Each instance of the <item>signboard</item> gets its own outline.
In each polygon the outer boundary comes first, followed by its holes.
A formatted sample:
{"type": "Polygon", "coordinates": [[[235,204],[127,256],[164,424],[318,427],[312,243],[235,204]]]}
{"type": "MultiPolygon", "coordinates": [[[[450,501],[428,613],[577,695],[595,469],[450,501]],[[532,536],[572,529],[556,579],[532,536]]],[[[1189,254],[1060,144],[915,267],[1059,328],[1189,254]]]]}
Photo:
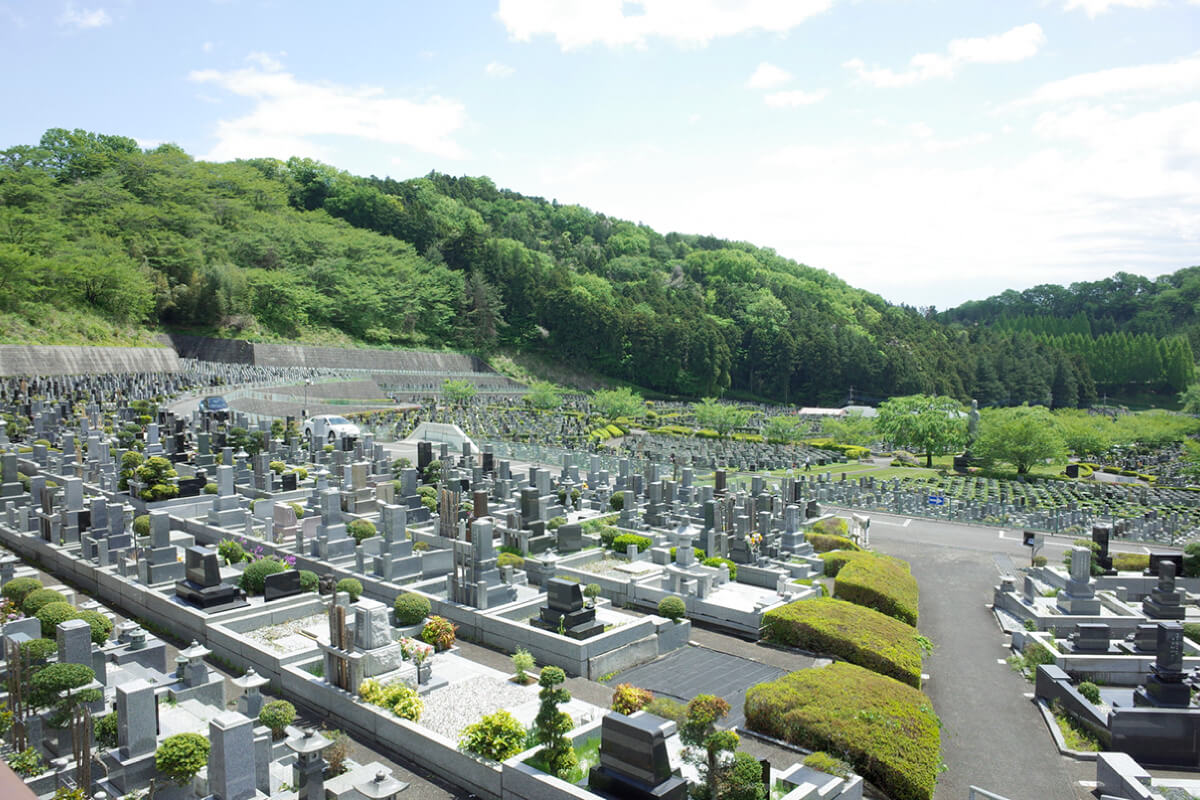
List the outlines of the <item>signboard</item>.
{"type": "Polygon", "coordinates": [[[944,496],[934,495],[930,495],[928,498],[928,504],[931,506],[944,506],[946,502],[946,498],[944,496]]]}

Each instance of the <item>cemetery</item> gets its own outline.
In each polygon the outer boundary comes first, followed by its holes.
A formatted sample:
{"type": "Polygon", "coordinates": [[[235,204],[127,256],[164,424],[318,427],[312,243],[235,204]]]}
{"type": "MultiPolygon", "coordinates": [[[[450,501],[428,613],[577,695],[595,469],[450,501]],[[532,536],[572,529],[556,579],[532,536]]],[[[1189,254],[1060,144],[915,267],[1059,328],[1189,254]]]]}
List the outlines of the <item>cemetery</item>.
{"type": "Polygon", "coordinates": [[[33,794],[46,798],[65,785],[122,796],[151,789],[161,798],[392,798],[407,787],[378,763],[328,765],[333,741],[317,730],[296,726],[262,694],[279,696],[392,758],[441,774],[461,791],[485,798],[685,797],[691,787],[747,783],[751,797],[933,800],[941,757],[938,718],[924,689],[923,662],[935,645],[918,631],[918,585],[906,562],[871,548],[871,513],[1028,528],[1028,535],[1093,532],[1065,567],[1044,563],[1000,579],[991,606],[1055,731],[1054,710],[1097,736],[1106,750],[1096,769],[1128,778],[1144,767],[1200,767],[1190,732],[1197,718],[1190,697],[1200,646],[1183,633],[1200,615],[1189,599],[1200,587],[1176,546],[1195,534],[1195,506],[1184,488],[1007,481],[969,476],[876,478],[853,472],[862,452],[844,447],[767,443],[761,435],[678,436],[691,420],[682,404],[656,403],[657,427],[639,432],[622,416],[602,439],[585,396],[570,397],[556,414],[523,402],[521,385],[469,359],[396,353],[373,365],[334,353],[264,345],[239,352],[190,341],[168,371],[11,377],[0,382],[0,547],[0,592],[12,607],[2,630],[10,767],[36,758],[44,771],[23,775],[33,794]],[[700,630],[785,653],[798,666],[745,689],[744,709],[707,694],[676,698],[618,683],[611,705],[570,696],[567,680],[606,686],[647,665],[688,662],[700,630]],[[301,435],[306,414],[345,413],[359,423],[360,436],[301,435]],[[788,763],[763,763],[738,747],[742,739],[790,749],[788,763]],[[1108,545],[1132,539],[1156,547],[1132,569],[1108,545]],[[445,379],[473,384],[478,394],[460,402],[434,396],[445,379]],[[201,412],[197,403],[217,390],[230,402],[227,420],[201,412]],[[54,703],[25,677],[61,673],[54,703]],[[478,647],[513,659],[513,672],[479,658],[478,647]],[[174,664],[154,629],[181,641],[174,664]],[[228,680],[207,665],[215,659],[241,674],[228,680]],[[905,729],[908,745],[883,732],[905,729]],[[215,350],[232,361],[198,360],[215,350]]]}

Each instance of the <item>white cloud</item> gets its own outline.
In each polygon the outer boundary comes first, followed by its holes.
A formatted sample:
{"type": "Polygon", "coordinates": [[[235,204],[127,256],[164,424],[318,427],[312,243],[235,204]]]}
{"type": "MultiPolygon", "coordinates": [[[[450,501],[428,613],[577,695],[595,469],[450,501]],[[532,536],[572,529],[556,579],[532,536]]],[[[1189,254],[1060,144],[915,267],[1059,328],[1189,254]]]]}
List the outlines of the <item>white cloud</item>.
{"type": "Polygon", "coordinates": [[[564,52],[598,43],[611,47],[634,46],[643,48],[649,38],[663,38],[684,46],[704,46],[716,38],[756,31],[782,34],[830,8],[835,0],[499,0],[496,15],[514,40],[526,42],[540,35],[552,36],[564,52]]]}
{"type": "Polygon", "coordinates": [[[756,89],[769,89],[778,87],[790,81],[793,77],[789,72],[766,62],[761,62],[746,83],[747,88],[756,89]]]}
{"type": "Polygon", "coordinates": [[[506,78],[512,76],[515,72],[514,68],[501,62],[493,61],[486,65],[484,71],[486,76],[490,78],[506,78]]]}
{"type": "Polygon", "coordinates": [[[1024,100],[1018,101],[1018,105],[1046,102],[1050,103],[1084,99],[1093,99],[1111,95],[1135,95],[1200,92],[1200,52],[1187,57],[1173,62],[1115,68],[1082,74],[1045,84],[1024,100]]]}
{"type": "Polygon", "coordinates": [[[811,92],[799,90],[782,91],[765,95],[764,102],[769,106],[775,108],[791,108],[818,103],[828,95],[828,89],[820,89],[811,92]]]}
{"type": "Polygon", "coordinates": [[[247,58],[257,66],[228,71],[196,70],[188,75],[196,83],[213,84],[233,94],[251,99],[256,103],[247,115],[217,122],[217,143],[205,159],[216,160],[261,156],[288,157],[294,155],[326,158],[327,149],[316,137],[338,136],[409,148],[447,158],[461,158],[462,152],[451,136],[466,123],[466,110],[459,102],[435,96],[419,101],[388,96],[384,88],[369,86],[349,87],[327,82],[305,82],[285,70],[277,60],[259,52],[247,58]]]}
{"type": "MultiPolygon", "coordinates": [[[[1064,9],[1068,11],[1079,9],[1083,10],[1092,18],[1108,12],[1114,7],[1149,8],[1160,4],[1159,0],[1066,0],[1064,9]]],[[[1198,4],[1200,0],[1190,0],[1190,4],[1198,4]]]]}
{"type": "Polygon", "coordinates": [[[108,13],[102,7],[93,10],[76,8],[73,3],[68,3],[65,9],[58,19],[59,24],[80,29],[87,29],[100,27],[111,24],[112,20],[108,13]]]}
{"type": "Polygon", "coordinates": [[[891,88],[909,86],[930,79],[952,77],[962,65],[976,63],[1008,63],[1022,61],[1033,57],[1047,40],[1041,26],[1031,22],[994,36],[951,40],[945,53],[923,53],[913,56],[906,71],[896,72],[888,68],[868,67],[863,60],[856,58],[845,62],[843,66],[855,72],[861,81],[877,88],[891,88]]]}

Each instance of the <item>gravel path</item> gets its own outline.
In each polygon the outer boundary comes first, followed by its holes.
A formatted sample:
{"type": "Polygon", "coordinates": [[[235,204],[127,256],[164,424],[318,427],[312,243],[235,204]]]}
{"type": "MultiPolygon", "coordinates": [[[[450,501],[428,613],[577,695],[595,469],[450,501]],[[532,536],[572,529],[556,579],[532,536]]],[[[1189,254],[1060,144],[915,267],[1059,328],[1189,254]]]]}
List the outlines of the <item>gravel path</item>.
{"type": "Polygon", "coordinates": [[[511,709],[537,698],[537,686],[521,687],[504,680],[483,676],[460,682],[433,691],[423,696],[424,706],[420,724],[456,742],[463,728],[478,721],[483,716],[501,709],[511,709]]]}

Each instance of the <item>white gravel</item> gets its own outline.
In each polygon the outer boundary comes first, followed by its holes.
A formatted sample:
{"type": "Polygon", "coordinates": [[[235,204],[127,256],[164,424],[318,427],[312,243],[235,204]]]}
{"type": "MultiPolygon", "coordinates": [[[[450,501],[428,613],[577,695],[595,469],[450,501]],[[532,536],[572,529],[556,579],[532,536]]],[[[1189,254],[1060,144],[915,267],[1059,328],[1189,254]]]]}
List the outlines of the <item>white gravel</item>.
{"type": "Polygon", "coordinates": [[[299,633],[305,630],[320,635],[322,631],[321,627],[327,617],[322,613],[275,625],[267,626],[242,634],[247,638],[260,644],[266,648],[281,654],[287,654],[317,648],[316,641],[299,633]]]}
{"type": "Polygon", "coordinates": [[[421,725],[457,742],[463,729],[476,722],[483,716],[501,709],[512,710],[521,705],[537,700],[537,686],[522,687],[508,681],[488,676],[479,676],[438,689],[422,696],[424,708],[420,721],[421,725]]]}

